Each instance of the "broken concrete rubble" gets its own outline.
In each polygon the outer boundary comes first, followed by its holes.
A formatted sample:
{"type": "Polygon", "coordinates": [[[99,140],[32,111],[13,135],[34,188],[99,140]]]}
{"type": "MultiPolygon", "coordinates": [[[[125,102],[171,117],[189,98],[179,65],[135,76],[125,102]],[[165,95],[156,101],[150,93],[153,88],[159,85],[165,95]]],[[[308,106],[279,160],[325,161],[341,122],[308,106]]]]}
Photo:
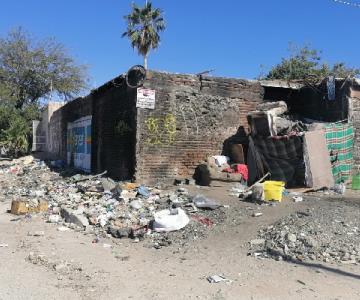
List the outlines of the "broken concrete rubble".
{"type": "Polygon", "coordinates": [[[304,212],[300,211],[287,217],[283,218],[274,224],[266,227],[259,232],[258,239],[250,241],[250,246],[251,252],[257,257],[269,257],[277,260],[304,261],[318,261],[336,263],[351,263],[356,264],[360,263],[360,230],[358,220],[358,211],[359,207],[358,203],[329,201],[326,206],[322,206],[318,208],[310,209],[304,212]]]}
{"type": "Polygon", "coordinates": [[[48,204],[45,211],[28,211],[25,213],[41,213],[47,222],[59,225],[59,231],[64,231],[68,228],[79,230],[84,230],[97,236],[104,237],[109,234],[116,238],[133,238],[139,240],[146,238],[157,248],[189,239],[193,239],[205,236],[211,227],[197,220],[206,220],[213,225],[223,221],[223,214],[219,205],[208,211],[201,208],[196,208],[192,195],[184,188],[164,190],[125,182],[116,182],[111,179],[103,177],[78,174],[72,174],[67,170],[58,170],[54,172],[42,161],[35,159],[25,165],[22,160],[16,160],[3,162],[0,167],[0,171],[7,183],[3,188],[3,194],[12,199],[25,198],[26,202],[35,206],[46,200],[48,204]],[[180,216],[183,222],[178,226],[173,226],[171,229],[176,231],[169,233],[158,233],[155,224],[161,223],[157,218],[162,211],[170,211],[169,217],[180,216]],[[11,172],[12,168],[20,169],[24,172],[15,174],[11,172]],[[178,211],[178,216],[173,212],[178,211]]]}

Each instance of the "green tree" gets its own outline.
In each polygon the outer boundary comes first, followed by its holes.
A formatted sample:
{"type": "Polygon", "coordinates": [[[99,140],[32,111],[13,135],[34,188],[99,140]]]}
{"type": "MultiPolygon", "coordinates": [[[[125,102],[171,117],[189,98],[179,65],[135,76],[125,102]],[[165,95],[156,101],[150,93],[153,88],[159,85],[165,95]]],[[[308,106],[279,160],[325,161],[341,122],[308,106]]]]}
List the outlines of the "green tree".
{"type": "Polygon", "coordinates": [[[17,156],[26,153],[29,149],[29,142],[31,134],[31,120],[38,119],[40,116],[41,105],[45,103],[47,98],[54,94],[65,100],[75,96],[88,86],[86,85],[87,79],[85,67],[77,64],[67,53],[63,45],[57,42],[53,39],[47,39],[39,41],[35,40],[26,32],[19,27],[9,33],[6,37],[0,39],[0,144],[8,150],[8,154],[17,156]]]}
{"type": "Polygon", "coordinates": [[[332,66],[322,62],[321,53],[322,52],[315,49],[311,49],[308,45],[301,48],[291,48],[289,58],[282,58],[281,62],[272,68],[265,78],[270,79],[302,80],[319,81],[328,76],[332,75],[336,77],[343,78],[350,76],[354,77],[360,74],[360,70],[355,68],[350,68],[345,65],[345,63],[336,63],[332,66]]]}
{"type": "MultiPolygon", "coordinates": [[[[9,122],[7,128],[2,130],[0,134],[0,145],[4,146],[8,150],[8,154],[16,157],[20,155],[28,152],[29,148],[29,140],[30,128],[29,124],[25,118],[20,115],[15,113],[16,114],[11,115],[8,121],[9,122]]],[[[9,117],[9,115],[6,116],[9,117]]]]}
{"type": "Polygon", "coordinates": [[[5,38],[0,38],[0,81],[4,88],[15,102],[16,108],[21,109],[26,105],[37,104],[43,99],[53,94],[57,94],[62,99],[67,100],[78,94],[87,87],[86,82],[87,78],[86,73],[86,68],[75,63],[74,59],[69,56],[63,45],[57,42],[52,38],[37,41],[21,28],[17,28],[9,33],[5,38]]]}
{"type": "Polygon", "coordinates": [[[135,4],[132,5],[132,12],[128,15],[124,16],[127,23],[127,30],[122,35],[122,37],[128,37],[130,41],[133,48],[136,48],[139,54],[144,57],[144,66],[147,70],[147,61],[148,55],[151,49],[157,49],[160,43],[160,32],[165,31],[165,21],[162,15],[163,14],[162,10],[158,9],[153,9],[151,1],[146,1],[145,7],[140,7],[135,4]]]}

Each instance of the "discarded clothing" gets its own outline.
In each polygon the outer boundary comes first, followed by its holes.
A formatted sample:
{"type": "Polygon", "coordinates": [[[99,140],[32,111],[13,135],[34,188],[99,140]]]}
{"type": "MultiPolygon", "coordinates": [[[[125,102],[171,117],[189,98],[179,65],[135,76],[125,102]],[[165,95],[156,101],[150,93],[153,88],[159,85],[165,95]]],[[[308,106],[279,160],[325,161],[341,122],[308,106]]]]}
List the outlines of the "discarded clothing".
{"type": "Polygon", "coordinates": [[[231,167],[227,168],[223,170],[223,172],[239,174],[241,174],[243,179],[246,181],[248,180],[248,169],[247,165],[243,164],[238,164],[231,167]]]}
{"type": "Polygon", "coordinates": [[[149,198],[150,194],[149,190],[148,188],[144,186],[140,186],[138,189],[138,194],[139,194],[144,197],[147,198],[149,198]]]}
{"type": "Polygon", "coordinates": [[[222,167],[221,166],[228,163],[230,159],[229,157],[220,155],[215,155],[217,156],[213,156],[218,167],[222,167]]]}

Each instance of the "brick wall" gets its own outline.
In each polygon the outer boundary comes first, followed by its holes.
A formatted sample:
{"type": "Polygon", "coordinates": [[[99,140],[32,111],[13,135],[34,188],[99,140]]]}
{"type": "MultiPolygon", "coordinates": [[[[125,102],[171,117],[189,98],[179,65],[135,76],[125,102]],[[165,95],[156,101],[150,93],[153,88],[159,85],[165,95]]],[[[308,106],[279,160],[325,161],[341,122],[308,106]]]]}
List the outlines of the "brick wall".
{"type": "Polygon", "coordinates": [[[262,101],[264,91],[258,82],[242,80],[208,77],[200,78],[196,76],[170,74],[154,72],[150,72],[144,86],[156,90],[156,105],[154,110],[146,109],[138,109],[137,120],[136,169],[136,177],[137,181],[152,182],[167,180],[171,180],[178,177],[191,177],[198,163],[208,156],[222,153],[225,140],[240,138],[237,134],[240,127],[247,128],[246,114],[255,108],[258,102],[262,101]]]}

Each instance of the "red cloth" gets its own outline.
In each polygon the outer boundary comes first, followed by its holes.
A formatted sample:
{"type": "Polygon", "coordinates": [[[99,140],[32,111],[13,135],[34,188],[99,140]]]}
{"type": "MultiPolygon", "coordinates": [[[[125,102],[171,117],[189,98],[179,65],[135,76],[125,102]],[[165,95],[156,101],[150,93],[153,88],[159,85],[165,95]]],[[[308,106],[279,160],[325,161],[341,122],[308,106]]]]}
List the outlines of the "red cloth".
{"type": "Polygon", "coordinates": [[[234,170],[230,167],[223,169],[222,173],[223,172],[230,173],[234,173],[234,170]]]}
{"type": "Polygon", "coordinates": [[[248,169],[247,165],[243,164],[237,164],[235,167],[235,173],[240,173],[246,182],[248,179],[248,169]]]}
{"type": "Polygon", "coordinates": [[[230,167],[223,170],[223,172],[232,173],[241,174],[244,180],[247,181],[248,179],[248,169],[247,165],[243,164],[238,164],[231,168],[230,167]]]}

